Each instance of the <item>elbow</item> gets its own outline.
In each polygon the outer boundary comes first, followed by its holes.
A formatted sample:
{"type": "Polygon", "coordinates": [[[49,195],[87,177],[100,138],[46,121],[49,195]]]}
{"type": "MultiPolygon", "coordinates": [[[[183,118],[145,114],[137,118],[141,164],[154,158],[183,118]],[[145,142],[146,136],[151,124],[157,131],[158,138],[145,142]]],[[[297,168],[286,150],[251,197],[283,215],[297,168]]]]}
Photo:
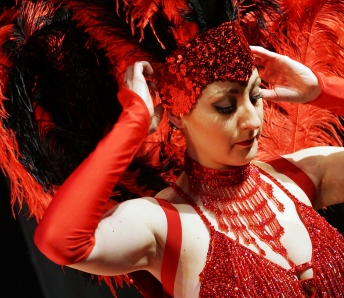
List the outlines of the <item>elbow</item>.
{"type": "Polygon", "coordinates": [[[57,235],[50,229],[43,228],[41,224],[39,224],[35,231],[34,236],[34,242],[36,246],[42,254],[43,254],[50,260],[57,264],[62,265],[69,265],[64,262],[61,262],[63,258],[63,257],[57,247],[56,244],[58,241],[58,235],[57,235]]]}
{"type": "Polygon", "coordinates": [[[72,234],[68,233],[62,229],[58,229],[58,230],[47,227],[40,223],[36,229],[34,236],[34,242],[38,249],[50,260],[57,264],[62,265],[71,265],[82,261],[86,259],[91,252],[94,246],[94,237],[90,237],[89,234],[79,233],[72,234]]]}

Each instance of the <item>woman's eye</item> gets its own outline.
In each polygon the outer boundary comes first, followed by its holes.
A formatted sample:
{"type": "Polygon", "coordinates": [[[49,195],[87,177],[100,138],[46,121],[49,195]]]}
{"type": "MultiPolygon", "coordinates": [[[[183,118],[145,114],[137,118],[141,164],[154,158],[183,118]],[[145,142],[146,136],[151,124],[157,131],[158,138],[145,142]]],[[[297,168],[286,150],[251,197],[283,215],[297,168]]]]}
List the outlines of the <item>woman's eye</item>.
{"type": "Polygon", "coordinates": [[[258,102],[260,98],[262,98],[261,94],[260,93],[254,96],[251,96],[250,101],[251,99],[252,104],[254,105],[258,102]]]}
{"type": "Polygon", "coordinates": [[[236,109],[236,106],[234,105],[229,105],[231,106],[222,107],[218,106],[214,106],[217,111],[222,114],[229,114],[233,113],[236,109]]]}

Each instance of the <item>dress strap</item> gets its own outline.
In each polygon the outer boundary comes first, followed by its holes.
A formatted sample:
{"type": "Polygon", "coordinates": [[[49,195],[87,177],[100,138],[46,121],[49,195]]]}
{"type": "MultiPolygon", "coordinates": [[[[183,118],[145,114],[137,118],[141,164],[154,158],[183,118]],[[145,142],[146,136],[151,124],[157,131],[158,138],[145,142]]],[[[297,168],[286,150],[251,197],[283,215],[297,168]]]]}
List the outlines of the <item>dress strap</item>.
{"type": "Polygon", "coordinates": [[[296,166],[288,160],[282,157],[278,157],[276,158],[265,162],[269,164],[277,170],[291,179],[304,191],[310,200],[312,204],[314,203],[316,194],[316,190],[315,186],[313,182],[309,177],[309,176],[296,166]]]}
{"type": "Polygon", "coordinates": [[[165,213],[167,221],[167,235],[164,252],[162,263],[161,274],[161,282],[163,286],[164,292],[164,298],[170,297],[174,297],[174,287],[176,274],[179,261],[181,247],[182,241],[182,230],[181,221],[179,213],[175,207],[170,203],[165,200],[161,199],[155,198],[158,202],[165,213]]]}
{"type": "Polygon", "coordinates": [[[192,200],[190,196],[186,193],[178,186],[174,183],[170,183],[170,187],[186,202],[191,206],[200,217],[209,230],[210,233],[212,234],[215,230],[215,229],[211,223],[203,213],[199,206],[192,200]]]}

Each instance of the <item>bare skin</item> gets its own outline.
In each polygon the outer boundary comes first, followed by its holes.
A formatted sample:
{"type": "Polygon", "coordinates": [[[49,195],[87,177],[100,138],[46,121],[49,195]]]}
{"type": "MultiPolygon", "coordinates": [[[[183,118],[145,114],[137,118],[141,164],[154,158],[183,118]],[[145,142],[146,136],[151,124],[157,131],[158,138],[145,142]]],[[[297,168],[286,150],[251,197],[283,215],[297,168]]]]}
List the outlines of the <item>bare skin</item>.
{"type": "Polygon", "coordinates": [[[261,91],[262,97],[267,100],[292,102],[299,103],[306,103],[316,98],[320,93],[321,89],[318,83],[317,77],[315,75],[311,70],[298,62],[293,60],[286,56],[280,55],[257,46],[251,46],[251,49],[255,57],[257,64],[262,67],[259,70],[260,77],[272,87],[269,89],[265,89],[261,91]]]}
{"type": "MultiPolygon", "coordinates": [[[[263,118],[261,95],[277,100],[289,100],[295,102],[305,102],[315,98],[319,87],[316,80],[309,86],[308,69],[282,56],[259,50],[252,50],[262,58],[261,63],[271,68],[270,72],[262,73],[262,78],[272,84],[277,84],[271,93],[259,89],[259,75],[255,70],[247,85],[230,82],[209,84],[200,97],[196,106],[191,113],[181,118],[170,114],[171,121],[185,133],[187,140],[188,154],[205,166],[217,169],[224,169],[231,165],[245,164],[252,161],[256,153],[263,118]],[[216,142],[217,149],[215,153],[209,151],[203,143],[216,142]],[[310,90],[313,95],[305,100],[304,93],[310,90]],[[289,66],[283,68],[284,73],[281,72],[280,63],[289,66]],[[239,144],[248,140],[250,144],[244,146],[239,144]],[[213,134],[202,132],[206,129],[212,130],[213,134]],[[280,88],[281,81],[288,87],[280,88]],[[201,116],[204,123],[204,128],[199,121],[201,116]],[[197,138],[200,133],[203,138],[197,138]]],[[[86,260],[70,266],[83,271],[104,275],[117,275],[141,269],[148,270],[160,280],[161,264],[166,236],[166,217],[154,198],[141,198],[122,203],[112,209],[104,216],[95,232],[96,242],[92,252],[86,260]]],[[[175,297],[197,297],[200,288],[199,275],[204,266],[210,238],[207,228],[192,208],[170,188],[163,190],[155,196],[173,203],[180,214],[183,231],[181,254],[175,282],[175,297]]],[[[335,147],[319,147],[304,150],[285,156],[306,173],[313,181],[317,189],[317,200],[315,206],[320,207],[343,202],[344,178],[340,172],[344,165],[344,149],[335,147]]],[[[282,214],[271,204],[281,225],[286,229],[281,240],[291,259],[296,265],[310,261],[312,254],[312,246],[307,232],[296,211],[293,203],[279,188],[270,181],[273,186],[275,196],[284,204],[285,210],[282,214]]],[[[136,64],[125,73],[125,82],[129,88],[140,95],[145,102],[153,119],[153,106],[143,74],[155,75],[148,62],[141,62],[136,64]]],[[[310,206],[311,204],[301,189],[285,176],[275,171],[269,164],[253,162],[284,184],[299,200],[310,206]]],[[[290,267],[284,258],[274,252],[264,243],[257,239],[258,244],[265,250],[267,259],[286,269],[290,267]]],[[[189,180],[183,173],[176,183],[186,192],[189,180]]],[[[216,228],[217,224],[212,215],[204,210],[205,214],[216,228]]],[[[299,278],[304,279],[312,276],[312,270],[307,270],[299,278]]],[[[193,200],[200,205],[200,198],[193,196],[193,200]]],[[[235,238],[230,230],[228,237],[235,238]]],[[[255,250],[254,246],[246,248],[255,250]]]]}

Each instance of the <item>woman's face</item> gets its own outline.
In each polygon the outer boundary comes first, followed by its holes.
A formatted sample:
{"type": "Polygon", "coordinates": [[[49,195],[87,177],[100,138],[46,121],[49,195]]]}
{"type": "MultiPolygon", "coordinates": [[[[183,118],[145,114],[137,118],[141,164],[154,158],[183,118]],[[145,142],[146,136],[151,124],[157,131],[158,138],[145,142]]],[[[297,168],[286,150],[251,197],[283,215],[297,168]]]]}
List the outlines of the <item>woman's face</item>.
{"type": "Polygon", "coordinates": [[[257,70],[254,70],[248,83],[224,82],[215,82],[210,84],[204,89],[195,106],[190,113],[180,119],[180,126],[187,140],[187,151],[190,157],[207,167],[215,169],[226,169],[227,166],[234,166],[243,165],[251,161],[256,156],[258,145],[258,141],[261,131],[263,116],[263,105],[260,93],[260,87],[261,82],[257,70]]]}

